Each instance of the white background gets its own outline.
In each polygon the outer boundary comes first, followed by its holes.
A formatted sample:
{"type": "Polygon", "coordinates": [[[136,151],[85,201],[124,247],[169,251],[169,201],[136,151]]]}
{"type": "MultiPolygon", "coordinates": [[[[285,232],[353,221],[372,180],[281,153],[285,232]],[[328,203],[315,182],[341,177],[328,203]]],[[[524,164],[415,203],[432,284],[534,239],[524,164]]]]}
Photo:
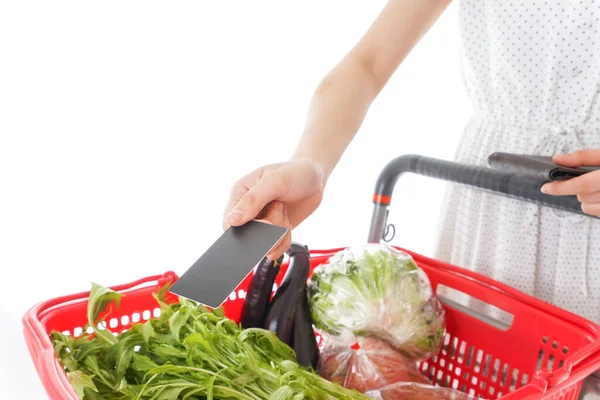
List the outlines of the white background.
{"type": "MultiPolygon", "coordinates": [[[[259,165],[288,159],[301,133],[308,104],[318,81],[358,40],[384,5],[384,0],[356,1],[340,0],[268,1],[141,2],[4,1],[0,6],[0,387],[0,398],[36,399],[46,398],[23,342],[20,319],[29,307],[42,300],[89,289],[91,280],[109,286],[169,270],[182,274],[221,233],[221,216],[232,182],[259,165]]],[[[370,218],[372,189],[380,169],[393,158],[409,152],[449,159],[470,113],[462,87],[459,68],[457,3],[452,6],[404,63],[373,106],[359,134],[346,153],[330,181],[323,204],[315,214],[294,232],[295,239],[315,248],[328,248],[365,242],[370,218]]],[[[391,215],[398,232],[394,243],[430,255],[444,185],[424,178],[405,177],[396,189],[391,215]]]]}

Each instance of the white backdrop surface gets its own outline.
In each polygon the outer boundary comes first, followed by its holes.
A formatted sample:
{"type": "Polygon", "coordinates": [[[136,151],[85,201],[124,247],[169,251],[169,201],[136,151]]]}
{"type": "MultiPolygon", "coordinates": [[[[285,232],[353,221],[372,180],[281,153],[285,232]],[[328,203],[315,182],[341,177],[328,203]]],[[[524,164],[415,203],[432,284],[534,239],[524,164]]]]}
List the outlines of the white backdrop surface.
{"type": "MultiPolygon", "coordinates": [[[[169,270],[182,274],[221,233],[221,216],[232,182],[255,167],[289,157],[302,131],[308,104],[318,80],[354,45],[380,11],[385,1],[307,0],[300,2],[263,1],[188,2],[127,2],[25,1],[0,2],[0,267],[2,279],[0,294],[0,398],[23,399],[46,398],[22,340],[20,317],[38,301],[88,289],[91,280],[109,286],[169,270]]],[[[415,153],[450,159],[470,112],[460,80],[457,7],[454,3],[404,63],[373,106],[364,125],[332,176],[321,208],[294,232],[295,239],[317,249],[365,242],[371,210],[371,197],[376,177],[384,164],[400,154],[415,153]]],[[[393,243],[430,255],[444,184],[410,175],[399,181],[390,215],[398,231],[393,243]]]]}

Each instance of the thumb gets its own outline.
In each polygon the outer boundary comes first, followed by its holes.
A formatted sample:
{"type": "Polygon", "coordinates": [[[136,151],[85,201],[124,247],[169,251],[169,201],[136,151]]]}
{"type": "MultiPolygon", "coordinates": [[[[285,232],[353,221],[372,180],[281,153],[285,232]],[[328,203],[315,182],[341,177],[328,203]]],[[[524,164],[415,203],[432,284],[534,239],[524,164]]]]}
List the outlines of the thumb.
{"type": "Polygon", "coordinates": [[[588,166],[600,165],[600,149],[595,149],[593,150],[579,150],[569,154],[561,154],[553,156],[553,161],[560,165],[569,167],[588,166]]]}
{"type": "Polygon", "coordinates": [[[263,178],[246,193],[242,196],[238,202],[227,216],[225,221],[232,226],[240,226],[256,218],[265,208],[269,203],[284,195],[286,189],[280,179],[275,179],[272,174],[263,178]]]}

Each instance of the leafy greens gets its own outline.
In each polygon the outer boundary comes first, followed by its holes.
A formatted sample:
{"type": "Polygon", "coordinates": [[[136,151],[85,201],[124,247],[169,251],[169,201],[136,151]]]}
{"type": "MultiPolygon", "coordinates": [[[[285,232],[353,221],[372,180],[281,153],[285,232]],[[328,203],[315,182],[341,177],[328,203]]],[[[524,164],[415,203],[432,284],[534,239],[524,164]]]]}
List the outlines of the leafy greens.
{"type": "Polygon", "coordinates": [[[344,388],[321,377],[311,369],[304,368],[296,362],[294,351],[278,339],[274,332],[255,328],[244,330],[237,324],[224,316],[222,309],[211,310],[182,298],[178,302],[169,304],[166,300],[167,285],[153,295],[161,309],[161,315],[144,323],[133,324],[127,331],[117,336],[110,332],[98,317],[111,304],[119,306],[122,295],[102,286],[93,284],[88,303],[88,326],[98,327],[92,335],[85,334],[76,338],[53,330],[51,334],[55,352],[77,394],[84,400],[169,400],[186,399],[190,400],[211,399],[271,400],[288,399],[368,399],[364,394],[344,388]]]}
{"type": "Polygon", "coordinates": [[[433,292],[427,276],[417,265],[410,255],[383,244],[371,244],[349,248],[338,252],[325,263],[315,269],[309,286],[310,298],[310,312],[315,326],[327,334],[347,339],[351,344],[358,337],[375,337],[386,341],[408,358],[417,361],[433,356],[439,351],[445,329],[445,314],[441,304],[433,292]]]}

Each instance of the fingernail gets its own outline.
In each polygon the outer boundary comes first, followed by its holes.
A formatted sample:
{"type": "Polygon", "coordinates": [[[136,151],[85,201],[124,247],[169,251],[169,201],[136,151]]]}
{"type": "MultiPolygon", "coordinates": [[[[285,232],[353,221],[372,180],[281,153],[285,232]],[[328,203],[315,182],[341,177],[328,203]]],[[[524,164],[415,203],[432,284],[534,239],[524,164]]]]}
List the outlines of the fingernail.
{"type": "Polygon", "coordinates": [[[541,192],[545,194],[549,194],[550,193],[550,189],[548,185],[543,185],[541,188],[541,192]]]}
{"type": "Polygon", "coordinates": [[[229,224],[235,224],[241,221],[243,216],[241,212],[237,210],[233,210],[233,211],[229,213],[226,219],[229,224]]]}

